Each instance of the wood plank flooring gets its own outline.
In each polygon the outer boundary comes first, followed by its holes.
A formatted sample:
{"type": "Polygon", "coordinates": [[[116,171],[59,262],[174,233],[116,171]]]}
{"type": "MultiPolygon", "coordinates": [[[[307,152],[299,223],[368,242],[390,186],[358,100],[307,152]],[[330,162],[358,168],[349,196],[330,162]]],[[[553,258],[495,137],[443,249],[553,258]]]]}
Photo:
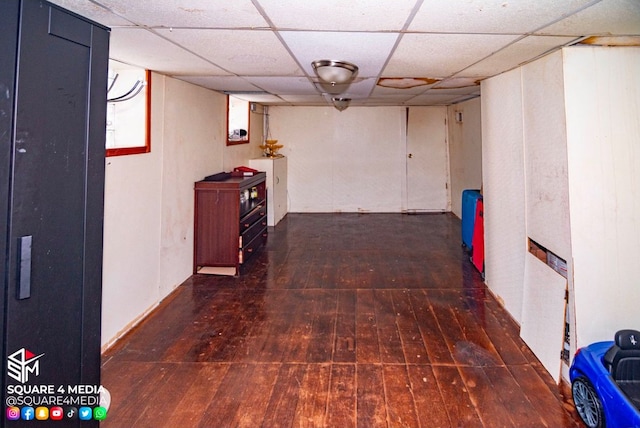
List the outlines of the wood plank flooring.
{"type": "Polygon", "coordinates": [[[247,264],[245,273],[238,278],[196,275],[184,282],[150,316],[103,355],[102,383],[112,394],[112,403],[103,427],[340,427],[579,427],[579,420],[565,387],[558,387],[519,337],[518,327],[491,295],[461,246],[460,221],[451,214],[423,215],[381,214],[290,214],[270,232],[267,246],[247,264]]]}

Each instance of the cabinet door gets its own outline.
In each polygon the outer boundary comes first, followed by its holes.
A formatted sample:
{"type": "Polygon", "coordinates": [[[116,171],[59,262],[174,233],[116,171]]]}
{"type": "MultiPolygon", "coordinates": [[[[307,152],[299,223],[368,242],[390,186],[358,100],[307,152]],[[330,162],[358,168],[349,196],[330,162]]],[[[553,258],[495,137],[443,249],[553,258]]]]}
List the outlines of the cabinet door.
{"type": "Polygon", "coordinates": [[[240,195],[238,190],[196,190],[196,212],[197,216],[195,238],[195,271],[200,266],[237,266],[238,262],[240,213],[239,206],[240,195]]]}
{"type": "Polygon", "coordinates": [[[274,224],[277,224],[286,214],[288,209],[287,204],[287,158],[285,157],[274,159],[274,175],[273,179],[274,185],[274,200],[273,207],[274,224]]]}
{"type": "Polygon", "coordinates": [[[33,369],[4,371],[5,384],[40,384],[53,385],[100,384],[100,324],[102,261],[102,236],[108,31],[43,2],[23,1],[20,5],[20,37],[16,83],[13,136],[11,143],[10,185],[8,195],[8,272],[5,288],[6,304],[4,340],[5,354],[20,367],[33,369]],[[30,353],[40,357],[27,363],[30,353]]]}
{"type": "Polygon", "coordinates": [[[268,208],[267,217],[268,226],[275,226],[279,220],[277,217],[277,206],[276,206],[279,196],[278,194],[279,190],[277,175],[277,164],[279,159],[266,158],[250,159],[250,166],[261,171],[266,173],[267,203],[268,208]]]}
{"type": "MultiPolygon", "coordinates": [[[[9,95],[0,97],[0,111],[4,113],[0,115],[0,235],[0,253],[6,258],[9,251],[7,239],[9,218],[10,170],[12,155],[12,125],[14,113],[13,94],[15,77],[16,51],[18,31],[19,2],[1,1],[0,6],[0,59],[0,93],[9,95]]],[[[6,290],[5,280],[8,275],[6,261],[0,264],[0,280],[3,286],[0,296],[0,307],[5,308],[6,290]]],[[[0,354],[3,361],[5,360],[7,354],[3,337],[0,341],[0,354]]],[[[5,316],[1,316],[0,321],[0,333],[5,331],[5,316]]],[[[4,404],[4,381],[0,393],[4,404]]],[[[2,373],[6,373],[4,361],[2,365],[2,373]]],[[[2,374],[3,382],[6,375],[2,374]]],[[[3,422],[0,422],[0,426],[4,426],[3,422]]],[[[0,420],[6,419],[3,416],[0,420]]]]}

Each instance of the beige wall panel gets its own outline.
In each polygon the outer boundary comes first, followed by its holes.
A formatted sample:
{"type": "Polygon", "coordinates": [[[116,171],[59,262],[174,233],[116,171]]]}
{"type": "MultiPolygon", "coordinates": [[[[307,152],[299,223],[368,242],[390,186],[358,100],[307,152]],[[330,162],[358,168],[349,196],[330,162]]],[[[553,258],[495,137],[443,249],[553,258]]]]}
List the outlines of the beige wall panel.
{"type": "Polygon", "coordinates": [[[451,211],[461,219],[461,203],[462,191],[466,189],[480,189],[482,185],[482,155],[481,98],[471,100],[448,107],[448,131],[450,167],[451,211]],[[462,122],[456,122],[456,113],[462,113],[462,122]]]}
{"type": "Polygon", "coordinates": [[[522,67],[523,84],[522,88],[523,106],[527,220],[527,232],[528,236],[557,255],[566,260],[570,259],[570,230],[565,108],[562,55],[559,51],[522,67]]]}
{"type": "Polygon", "coordinates": [[[181,283],[192,273],[193,252],[194,182],[202,179],[207,175],[222,171],[225,142],[216,137],[226,132],[226,98],[221,94],[175,79],[167,78],[165,101],[163,146],[162,199],[161,249],[160,260],[160,295],[165,295],[181,283]]]}
{"type": "Polygon", "coordinates": [[[619,328],[640,328],[638,268],[640,257],[640,109],[640,48],[627,47],[623,48],[583,47],[563,49],[565,61],[565,86],[567,105],[567,135],[572,244],[577,332],[577,347],[597,341],[610,340],[619,328]]]}
{"type": "Polygon", "coordinates": [[[291,212],[400,212],[402,208],[402,184],[405,177],[405,148],[404,131],[405,109],[400,107],[351,107],[341,112],[329,107],[270,107],[269,112],[272,137],[284,145],[282,153],[288,157],[288,181],[291,212]]]}
{"type": "Polygon", "coordinates": [[[223,95],[165,76],[154,74],[152,80],[151,153],[106,158],[105,223],[102,341],[107,346],[138,321],[160,301],[191,274],[193,251],[193,183],[209,174],[221,171],[223,167],[226,103],[223,95]]]}
{"type": "Polygon", "coordinates": [[[523,308],[521,327],[521,336],[553,378],[558,382],[561,374],[561,364],[560,353],[563,348],[564,328],[564,318],[566,279],[530,253],[526,253],[525,262],[525,272],[524,299],[526,303],[523,308]]]}
{"type": "Polygon", "coordinates": [[[495,77],[482,82],[482,172],[484,187],[485,274],[485,279],[488,286],[517,322],[521,321],[523,293],[524,264],[526,249],[525,199],[524,175],[521,74],[519,69],[495,77]]]}

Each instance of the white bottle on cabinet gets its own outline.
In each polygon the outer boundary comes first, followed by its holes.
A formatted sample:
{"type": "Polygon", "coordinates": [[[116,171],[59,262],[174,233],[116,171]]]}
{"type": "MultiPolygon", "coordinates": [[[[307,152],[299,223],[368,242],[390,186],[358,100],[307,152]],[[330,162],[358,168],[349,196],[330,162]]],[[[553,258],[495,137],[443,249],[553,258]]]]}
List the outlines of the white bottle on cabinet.
{"type": "Polygon", "coordinates": [[[273,158],[263,157],[249,160],[249,167],[266,172],[267,202],[267,226],[274,226],[287,214],[288,210],[287,185],[287,157],[281,157],[273,158]]]}

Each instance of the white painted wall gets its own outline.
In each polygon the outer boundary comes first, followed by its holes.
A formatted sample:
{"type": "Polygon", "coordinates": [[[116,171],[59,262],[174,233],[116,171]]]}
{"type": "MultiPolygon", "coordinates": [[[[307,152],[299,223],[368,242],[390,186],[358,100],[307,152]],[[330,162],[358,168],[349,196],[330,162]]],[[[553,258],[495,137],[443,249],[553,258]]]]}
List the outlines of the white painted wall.
{"type": "MultiPolygon", "coordinates": [[[[571,263],[571,242],[570,229],[565,108],[571,105],[571,100],[565,100],[564,94],[562,53],[558,51],[522,67],[522,86],[524,137],[526,229],[527,236],[558,256],[571,263]]],[[[558,381],[561,370],[560,351],[563,347],[567,280],[542,262],[538,262],[532,254],[527,254],[525,261],[524,292],[521,325],[521,335],[549,372],[558,381]]]]}
{"type": "Polygon", "coordinates": [[[522,99],[522,78],[521,69],[517,69],[486,80],[481,83],[482,127],[482,142],[485,249],[485,280],[489,288],[517,322],[521,322],[525,264],[526,245],[523,112],[522,99]]]}
{"type": "MultiPolygon", "coordinates": [[[[640,296],[635,266],[639,258],[640,223],[636,220],[640,205],[640,71],[640,48],[573,47],[564,49],[518,69],[482,82],[483,178],[484,182],[486,282],[517,321],[523,323],[523,330],[532,331],[527,324],[562,316],[561,288],[553,302],[545,301],[551,293],[536,294],[544,284],[536,284],[545,265],[529,263],[529,270],[521,268],[527,256],[525,238],[529,236],[567,261],[570,296],[569,308],[572,318],[572,350],[596,341],[611,340],[616,330],[640,326],[640,312],[634,307],[640,296]],[[555,305],[553,315],[546,310],[555,305]],[[522,302],[521,309],[516,305],[519,298],[522,302]]],[[[549,343],[555,354],[562,346],[556,340],[562,333],[539,331],[526,342],[549,343]]],[[[552,362],[546,364],[554,376],[558,374],[552,362]]]]}
{"type": "Polygon", "coordinates": [[[450,168],[451,211],[460,218],[462,217],[461,206],[462,191],[466,189],[480,189],[482,185],[482,137],[481,114],[481,98],[477,98],[447,107],[450,168]],[[462,113],[463,121],[457,123],[455,117],[457,112],[462,113]]]}
{"type": "MultiPolygon", "coordinates": [[[[152,146],[151,154],[111,157],[106,159],[104,231],[102,306],[102,344],[107,345],[134,321],[138,319],[160,300],[158,287],[159,277],[160,234],[161,188],[162,157],[160,151],[152,146]]],[[[157,124],[152,124],[153,132],[157,131],[157,124]]],[[[152,95],[157,97],[161,92],[154,91],[152,95]]],[[[159,81],[154,87],[161,86],[159,81]]]]}
{"type": "Polygon", "coordinates": [[[224,95],[155,73],[152,78],[152,118],[151,153],[107,158],[106,165],[102,337],[103,346],[107,346],[139,320],[191,274],[193,246],[193,183],[209,174],[223,170],[226,101],[224,95]]]}
{"type": "Polygon", "coordinates": [[[571,205],[571,238],[574,267],[574,276],[577,346],[583,346],[596,341],[612,340],[614,331],[624,328],[640,328],[640,291],[637,268],[640,254],[640,47],[615,48],[593,47],[563,49],[565,97],[568,101],[566,112],[569,180],[569,197],[571,205]]]}
{"type": "Polygon", "coordinates": [[[556,52],[524,66],[522,70],[523,115],[524,131],[527,226],[527,235],[563,259],[569,260],[571,255],[566,133],[565,106],[570,109],[575,101],[568,99],[565,104],[563,76],[563,62],[561,52],[556,52]]]}
{"type": "MultiPolygon", "coordinates": [[[[331,107],[284,107],[278,106],[269,108],[271,136],[285,146],[280,151],[288,158],[288,187],[290,212],[401,212],[407,209],[407,163],[406,130],[407,122],[406,107],[351,107],[341,112],[331,107]]],[[[441,119],[436,131],[440,133],[445,125],[441,119]]]]}
{"type": "Polygon", "coordinates": [[[546,265],[528,253],[528,237],[565,259],[570,261],[570,246],[568,188],[562,57],[559,51],[520,68],[482,82],[483,99],[482,103],[485,246],[485,280],[492,291],[521,326],[521,335],[552,376],[558,381],[561,371],[560,351],[562,350],[566,280],[546,265]]]}
{"type": "Polygon", "coordinates": [[[222,171],[225,142],[219,131],[225,129],[226,107],[223,96],[179,80],[165,77],[164,126],[162,140],[162,149],[163,169],[161,178],[162,184],[160,272],[160,295],[165,296],[193,273],[193,234],[194,200],[193,183],[210,174],[222,171]]]}
{"type": "Polygon", "coordinates": [[[285,146],[280,150],[288,159],[289,212],[356,212],[361,211],[384,212],[400,212],[403,208],[403,182],[405,178],[405,127],[406,123],[405,108],[397,107],[351,107],[341,112],[331,107],[277,107],[269,108],[271,136],[285,146]]]}

